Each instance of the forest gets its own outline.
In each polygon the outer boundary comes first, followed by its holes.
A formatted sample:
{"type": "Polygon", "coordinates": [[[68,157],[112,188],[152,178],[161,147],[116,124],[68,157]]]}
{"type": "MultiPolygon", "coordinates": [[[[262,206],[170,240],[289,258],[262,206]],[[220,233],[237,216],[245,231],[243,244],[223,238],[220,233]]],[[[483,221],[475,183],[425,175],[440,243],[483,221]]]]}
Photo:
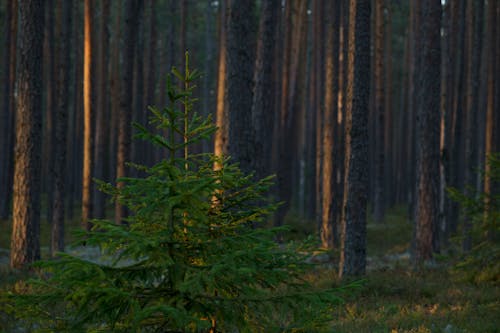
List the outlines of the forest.
{"type": "Polygon", "coordinates": [[[500,0],[0,0],[0,332],[499,332],[500,323],[500,0]]]}

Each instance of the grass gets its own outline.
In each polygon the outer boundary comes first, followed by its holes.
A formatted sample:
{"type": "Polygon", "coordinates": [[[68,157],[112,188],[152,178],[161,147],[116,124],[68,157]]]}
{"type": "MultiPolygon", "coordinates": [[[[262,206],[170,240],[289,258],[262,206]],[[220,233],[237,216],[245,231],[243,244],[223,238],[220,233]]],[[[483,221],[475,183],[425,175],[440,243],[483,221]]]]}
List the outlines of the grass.
{"type": "MultiPolygon", "coordinates": [[[[346,295],[344,305],[336,307],[333,313],[332,332],[388,332],[392,333],[411,332],[419,333],[432,332],[460,333],[465,332],[500,332],[500,291],[498,283],[493,282],[477,284],[450,273],[450,268],[453,264],[453,258],[440,261],[432,268],[427,268],[417,272],[410,269],[408,255],[412,231],[412,227],[405,217],[406,210],[400,206],[388,211],[384,224],[375,224],[369,221],[367,230],[368,262],[368,272],[363,286],[354,293],[346,295]]],[[[326,285],[338,285],[336,265],[318,271],[314,279],[315,283],[326,285]]],[[[306,234],[314,231],[315,224],[311,222],[303,222],[291,216],[288,221],[291,225],[292,238],[300,238],[300,234],[306,234]]],[[[22,277],[4,267],[0,267],[0,289],[13,288],[17,279],[22,277]]],[[[0,332],[11,332],[14,325],[5,314],[0,311],[0,332]]],[[[42,222],[41,235],[41,242],[46,248],[49,238],[49,228],[47,222],[42,222]]],[[[7,230],[0,234],[0,248],[9,248],[10,234],[7,230]]],[[[67,229],[77,228],[80,220],[75,217],[67,229]]],[[[69,229],[67,235],[71,234],[69,229]]]]}

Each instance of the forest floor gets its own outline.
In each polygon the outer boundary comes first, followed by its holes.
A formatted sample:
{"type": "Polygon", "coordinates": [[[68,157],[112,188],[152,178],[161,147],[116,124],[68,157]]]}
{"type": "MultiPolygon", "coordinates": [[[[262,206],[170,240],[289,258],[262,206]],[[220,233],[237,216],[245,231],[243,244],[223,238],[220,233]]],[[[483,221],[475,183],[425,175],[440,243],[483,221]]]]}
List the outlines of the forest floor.
{"type": "MultiPolygon", "coordinates": [[[[456,261],[456,256],[441,256],[432,264],[417,272],[410,268],[409,251],[412,229],[411,224],[406,220],[404,208],[397,208],[389,211],[383,224],[368,223],[368,261],[367,274],[361,288],[344,297],[344,303],[335,309],[333,315],[332,332],[388,332],[392,333],[411,332],[419,333],[430,332],[461,333],[500,332],[500,285],[491,282],[477,283],[465,280],[451,269],[456,261]]],[[[3,231],[0,235],[0,290],[11,287],[17,276],[8,269],[10,234],[5,221],[1,221],[3,231]]],[[[336,265],[320,269],[315,279],[316,283],[325,285],[338,284],[336,265]]],[[[293,239],[310,232],[314,224],[291,219],[293,239]]],[[[49,227],[47,223],[42,223],[41,232],[42,256],[46,257],[48,253],[49,227]]],[[[7,319],[0,311],[0,333],[7,319]]],[[[73,228],[78,228],[78,220],[72,222],[73,228]]],[[[67,228],[67,236],[71,239],[71,228],[67,228]]]]}

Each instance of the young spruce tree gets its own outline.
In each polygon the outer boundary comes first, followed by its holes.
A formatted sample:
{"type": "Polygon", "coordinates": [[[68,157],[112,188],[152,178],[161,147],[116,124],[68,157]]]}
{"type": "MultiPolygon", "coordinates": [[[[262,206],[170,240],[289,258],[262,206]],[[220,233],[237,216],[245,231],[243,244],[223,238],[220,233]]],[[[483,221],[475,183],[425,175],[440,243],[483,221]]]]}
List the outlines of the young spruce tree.
{"type": "Polygon", "coordinates": [[[39,331],[76,332],[316,332],[328,324],[333,305],[338,302],[339,289],[316,289],[304,278],[311,265],[306,263],[308,248],[303,242],[283,246],[273,241],[282,228],[255,228],[256,224],[265,220],[278,206],[269,200],[266,192],[272,184],[272,177],[256,181],[243,173],[226,157],[217,157],[212,154],[190,155],[189,145],[209,138],[216,130],[209,118],[203,118],[193,111],[193,82],[199,75],[197,71],[190,72],[187,57],[184,75],[174,69],[172,75],[184,83],[184,89],[168,80],[169,106],[162,109],[151,108],[153,131],[136,123],[139,137],[167,150],[166,158],[154,166],[132,165],[147,175],[142,178],[124,178],[125,187],[121,188],[99,181],[101,189],[131,210],[127,225],[117,225],[107,220],[93,220],[93,230],[79,234],[80,243],[88,247],[98,247],[103,255],[94,261],[67,254],[60,254],[58,260],[39,262],[39,276],[25,284],[24,292],[10,295],[10,304],[20,321],[39,331]],[[183,142],[178,142],[176,132],[183,137],[183,142]],[[214,171],[214,162],[222,166],[214,171]]]}

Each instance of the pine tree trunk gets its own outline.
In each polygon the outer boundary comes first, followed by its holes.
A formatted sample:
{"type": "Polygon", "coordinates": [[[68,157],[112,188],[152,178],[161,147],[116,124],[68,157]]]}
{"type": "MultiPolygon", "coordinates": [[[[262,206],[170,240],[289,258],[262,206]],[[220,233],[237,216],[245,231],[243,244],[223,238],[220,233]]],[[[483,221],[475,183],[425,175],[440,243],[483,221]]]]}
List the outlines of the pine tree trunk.
{"type": "Polygon", "coordinates": [[[73,1],[65,0],[58,0],[58,7],[60,7],[58,23],[60,25],[58,38],[59,42],[59,53],[57,79],[57,107],[55,116],[54,155],[53,173],[54,183],[53,201],[52,206],[51,253],[54,255],[56,251],[64,251],[65,244],[64,239],[65,206],[66,188],[65,184],[66,168],[66,148],[68,119],[69,93],[69,72],[71,59],[69,49],[72,25],[72,19],[73,1]]]}
{"type": "Polygon", "coordinates": [[[326,4],[326,44],[325,51],[326,55],[325,60],[325,80],[323,126],[323,137],[322,148],[324,149],[323,160],[322,185],[323,183],[322,202],[322,221],[320,231],[320,236],[323,248],[332,249],[337,246],[337,237],[336,232],[337,224],[334,200],[339,200],[336,196],[336,164],[339,163],[340,156],[335,155],[334,145],[336,140],[334,139],[338,129],[338,98],[339,86],[338,82],[339,64],[339,29],[340,7],[338,2],[326,4]]]}
{"type": "Polygon", "coordinates": [[[254,82],[255,83],[252,107],[252,121],[254,132],[254,150],[252,167],[256,172],[256,178],[260,179],[271,174],[271,160],[274,124],[275,96],[273,89],[275,85],[276,72],[276,59],[273,57],[276,51],[278,27],[277,17],[281,8],[277,1],[270,0],[266,0],[262,2],[259,38],[257,48],[254,82]]]}
{"type": "Polygon", "coordinates": [[[349,47],[348,70],[348,80],[346,104],[347,109],[346,130],[346,155],[344,201],[344,208],[342,220],[342,234],[340,268],[339,273],[340,277],[361,275],[365,273],[366,265],[366,218],[368,183],[368,122],[370,83],[369,77],[370,69],[370,21],[371,7],[370,0],[351,0],[349,14],[349,47]]]}
{"type": "Polygon", "coordinates": [[[440,54],[441,2],[437,0],[426,0],[421,2],[421,17],[426,19],[419,20],[419,31],[418,38],[420,46],[418,56],[421,60],[417,69],[419,73],[418,95],[419,103],[417,110],[417,148],[417,174],[416,215],[415,219],[416,225],[414,263],[418,265],[431,258],[433,251],[438,249],[435,238],[437,231],[436,227],[439,219],[439,189],[440,177],[439,168],[440,150],[440,77],[441,59],[440,54]]]}
{"type": "Polygon", "coordinates": [[[16,77],[16,135],[13,210],[13,221],[10,264],[12,268],[23,268],[28,264],[40,258],[40,198],[41,174],[42,96],[42,70],[44,15],[43,0],[26,0],[19,2],[19,22],[18,61],[16,77]]]}
{"type": "Polygon", "coordinates": [[[226,100],[229,116],[229,152],[234,161],[238,162],[242,171],[247,172],[251,171],[251,164],[253,152],[252,147],[251,117],[251,112],[253,96],[253,67],[255,62],[254,47],[255,24],[254,19],[254,15],[255,5],[254,0],[239,0],[231,2],[229,13],[227,34],[226,75],[226,100]]]}
{"type": "MultiPolygon", "coordinates": [[[[106,172],[106,149],[109,144],[109,139],[108,135],[109,129],[107,125],[110,117],[108,102],[108,78],[109,56],[109,30],[108,23],[110,19],[110,12],[111,0],[101,0],[101,12],[99,28],[98,57],[98,62],[96,68],[98,93],[96,97],[96,107],[97,113],[95,123],[95,164],[94,168],[95,172],[95,179],[104,180],[106,172]]],[[[102,219],[105,218],[105,202],[106,198],[104,194],[96,188],[94,188],[93,198],[94,200],[94,218],[102,219]]]]}
{"type": "Polygon", "coordinates": [[[8,0],[6,3],[5,32],[4,56],[3,83],[4,81],[2,107],[0,111],[0,156],[2,156],[0,163],[0,219],[8,219],[10,211],[12,194],[13,168],[14,125],[15,121],[14,99],[11,92],[14,92],[16,68],[17,25],[17,0],[8,0]]]}
{"type": "MultiPolygon", "coordinates": [[[[133,77],[134,58],[138,26],[138,14],[142,5],[142,1],[136,0],[128,0],[125,4],[125,25],[123,39],[123,67],[121,84],[120,103],[120,111],[118,119],[119,132],[118,137],[117,162],[117,169],[116,174],[117,178],[126,177],[129,173],[125,164],[130,161],[132,105],[133,77]]],[[[127,210],[118,200],[115,205],[115,221],[119,224],[124,223],[127,216],[127,210]]],[[[117,184],[118,188],[123,188],[124,183],[119,181],[117,184]]]]}
{"type": "Polygon", "coordinates": [[[384,12],[386,9],[384,0],[375,0],[375,51],[375,62],[374,75],[375,91],[373,92],[375,96],[375,159],[374,182],[374,218],[375,222],[379,223],[383,222],[385,211],[385,187],[386,185],[385,174],[385,113],[387,101],[385,99],[385,60],[384,53],[385,27],[384,12]]]}

